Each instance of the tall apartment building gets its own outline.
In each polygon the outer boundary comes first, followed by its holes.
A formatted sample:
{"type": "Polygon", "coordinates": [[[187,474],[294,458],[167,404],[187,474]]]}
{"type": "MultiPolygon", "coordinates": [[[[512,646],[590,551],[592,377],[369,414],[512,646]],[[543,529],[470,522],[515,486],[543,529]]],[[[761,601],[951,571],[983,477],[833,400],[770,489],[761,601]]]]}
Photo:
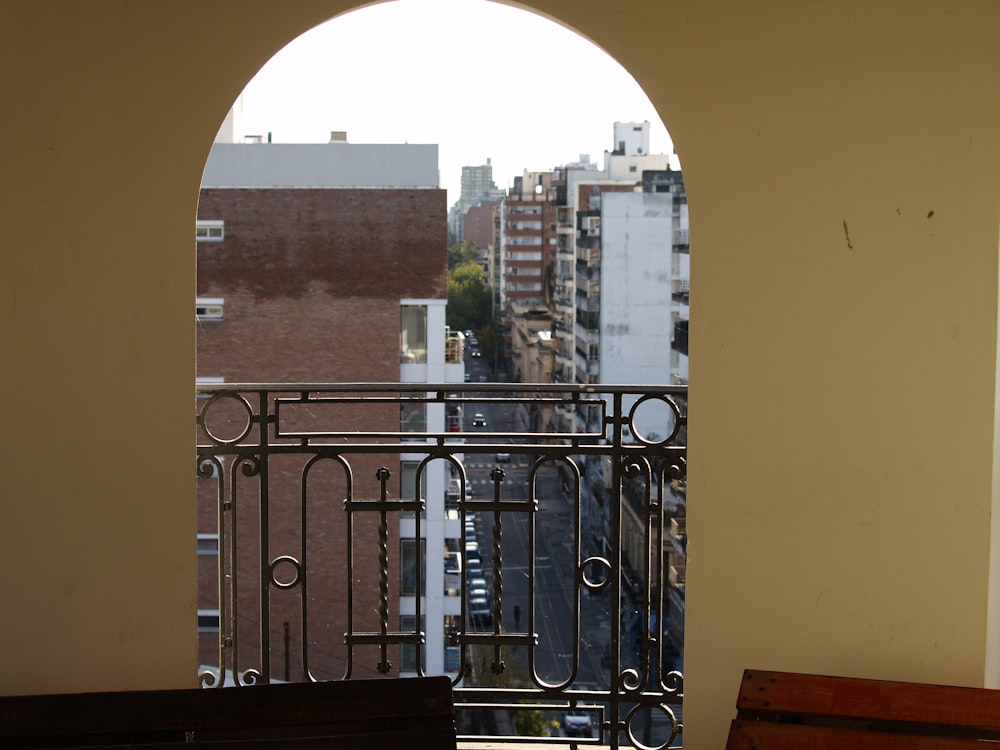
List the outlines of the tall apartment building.
{"type": "MultiPolygon", "coordinates": [[[[197,377],[204,382],[464,382],[461,351],[446,356],[445,308],[447,283],[446,196],[437,186],[437,146],[408,145],[253,145],[216,143],[206,164],[198,209],[197,323],[198,327],[197,377]]],[[[268,517],[262,520],[249,494],[236,531],[242,563],[253,566],[256,527],[268,527],[270,555],[299,557],[305,543],[310,546],[309,675],[327,679],[341,677],[345,668],[345,581],[323,570],[341,570],[347,543],[343,520],[344,476],[331,469],[311,474],[308,535],[303,533],[299,502],[302,467],[293,460],[270,461],[268,517]]],[[[218,665],[217,508],[216,485],[208,478],[199,483],[200,657],[203,664],[218,665]]],[[[457,595],[445,591],[443,564],[428,564],[422,606],[426,636],[425,669],[432,674],[446,672],[445,632],[461,609],[457,595]]],[[[303,680],[303,664],[280,662],[282,653],[299,653],[302,616],[298,592],[274,591],[270,596],[271,675],[303,680]],[[290,639],[291,649],[280,646],[282,638],[290,639]]],[[[399,583],[389,611],[404,630],[412,630],[415,603],[407,574],[416,550],[413,519],[402,519],[389,538],[391,581],[399,583]]],[[[420,543],[444,556],[446,535],[459,536],[456,519],[447,530],[444,502],[448,477],[443,462],[430,462],[420,490],[428,503],[420,543]]],[[[360,619],[377,610],[376,526],[359,523],[353,536],[355,569],[354,614],[360,619]]],[[[396,405],[364,405],[344,408],[343,416],[376,430],[445,430],[446,415],[429,405],[424,413],[402,414],[396,405]]],[[[361,454],[350,458],[355,497],[378,498],[376,473],[387,457],[361,454]]],[[[395,458],[389,492],[399,497],[413,497],[418,453],[395,458]]],[[[258,610],[242,617],[240,634],[251,635],[263,616],[258,610]]],[[[364,675],[379,661],[356,658],[353,674],[364,675]]],[[[412,652],[393,660],[412,672],[412,652]]],[[[252,664],[252,647],[243,646],[242,655],[252,664]]],[[[243,483],[249,493],[256,491],[251,478],[243,483]]]]}
{"type": "MultiPolygon", "coordinates": [[[[556,250],[552,309],[555,355],[554,380],[593,385],[639,383],[677,384],[688,382],[687,354],[690,280],[689,227],[686,196],[681,171],[670,170],[670,155],[649,153],[649,123],[614,123],[614,149],[605,153],[604,167],[600,171],[583,164],[570,164],[556,170],[556,250]]],[[[686,559],[685,494],[683,486],[672,487],[671,531],[661,551],[670,572],[668,597],[672,616],[664,629],[671,648],[679,659],[683,645],[684,577],[686,559]]],[[[630,505],[623,509],[622,542],[627,561],[639,568],[649,565],[643,545],[643,513],[641,507],[630,505]]],[[[649,440],[670,434],[672,423],[666,410],[644,409],[641,430],[649,440]]],[[[587,412],[557,407],[553,420],[560,430],[602,430],[601,425],[587,422],[587,412]]],[[[608,509],[591,501],[582,508],[584,520],[597,540],[609,529],[608,509]]],[[[607,482],[608,468],[593,462],[586,469],[589,481],[607,482]]]]}
{"type": "Polygon", "coordinates": [[[551,292],[551,271],[556,246],[554,172],[525,172],[515,179],[515,183],[502,202],[501,214],[499,288],[501,317],[504,325],[506,346],[505,359],[511,357],[511,343],[512,317],[516,308],[530,308],[548,304],[551,292]]]}
{"type": "MultiPolygon", "coordinates": [[[[585,309],[578,311],[581,296],[578,290],[578,264],[582,261],[591,277],[600,270],[600,211],[591,206],[591,196],[623,191],[630,192],[641,190],[643,171],[666,169],[670,163],[669,155],[649,153],[649,121],[641,122],[617,122],[613,124],[614,149],[604,153],[604,166],[599,169],[584,155],[579,161],[558,168],[555,175],[557,240],[551,306],[554,315],[555,357],[554,378],[560,382],[597,382],[597,363],[600,357],[591,346],[595,341],[587,341],[581,356],[577,355],[577,329],[582,316],[586,331],[591,331],[598,312],[592,295],[584,294],[585,309]]],[[[558,410],[556,419],[567,430],[575,417],[567,411],[558,410]]],[[[586,334],[584,339],[594,339],[593,334],[586,334]]],[[[587,280],[592,290],[594,278],[587,280]]]]}
{"type": "MultiPolygon", "coordinates": [[[[577,381],[588,383],[645,383],[668,384],[687,382],[687,342],[690,278],[687,201],[681,172],[668,170],[644,170],[641,192],[590,192],[588,210],[579,212],[580,240],[577,253],[575,350],[577,381]]],[[[683,648],[684,595],[686,559],[686,501],[684,485],[676,485],[667,495],[672,528],[660,551],[669,574],[667,595],[670,618],[664,629],[674,659],[680,659],[683,648]]],[[[638,491],[622,509],[622,547],[626,560],[641,575],[654,561],[646,559],[645,516],[638,491]]],[[[649,403],[637,411],[637,438],[654,441],[665,439],[675,427],[670,411],[649,403]]],[[[607,509],[594,502],[584,511],[587,521],[598,535],[610,527],[607,509]]],[[[578,429],[601,430],[601,425],[585,422],[586,412],[576,414],[578,429]]],[[[588,465],[588,476],[609,476],[609,466],[588,465]]]]}
{"type": "Polygon", "coordinates": [[[493,180],[493,171],[491,160],[487,157],[486,164],[474,166],[462,166],[459,198],[453,204],[448,214],[449,230],[455,238],[459,239],[463,238],[466,215],[470,208],[484,201],[497,201],[502,195],[493,180]]]}
{"type": "Polygon", "coordinates": [[[470,201],[482,195],[487,194],[496,187],[493,178],[491,159],[487,158],[486,164],[478,166],[463,166],[460,186],[461,190],[460,199],[470,201]]]}

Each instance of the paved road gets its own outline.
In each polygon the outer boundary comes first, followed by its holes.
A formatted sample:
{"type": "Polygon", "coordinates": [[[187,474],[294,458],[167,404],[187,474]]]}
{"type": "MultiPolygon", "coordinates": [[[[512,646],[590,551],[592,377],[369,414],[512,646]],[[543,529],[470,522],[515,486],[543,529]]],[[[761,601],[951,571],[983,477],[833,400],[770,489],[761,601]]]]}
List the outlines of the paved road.
{"type": "MultiPolygon", "coordinates": [[[[497,464],[493,453],[482,454],[466,453],[466,464],[474,499],[492,498],[495,493],[491,473],[496,467],[503,468],[502,499],[524,500],[525,512],[505,512],[500,515],[502,535],[503,631],[510,633],[536,633],[539,643],[531,652],[526,648],[504,648],[505,660],[513,671],[549,684],[560,684],[571,677],[576,656],[575,688],[607,689],[610,684],[609,670],[601,658],[610,639],[611,626],[607,592],[592,594],[583,588],[577,603],[574,569],[585,553],[578,556],[575,535],[577,511],[574,499],[563,493],[555,467],[542,469],[536,475],[533,491],[528,487],[530,457],[512,454],[510,464],[497,464]],[[539,509],[534,519],[534,592],[529,592],[529,572],[531,556],[529,497],[537,498],[539,509]],[[572,638],[579,605],[579,639],[572,638]],[[515,623],[513,604],[520,604],[521,618],[515,623]]],[[[523,405],[499,399],[467,408],[465,428],[472,432],[514,432],[527,430],[528,419],[523,405]],[[472,413],[479,411],[487,418],[487,428],[471,427],[472,413]]],[[[659,712],[644,712],[633,728],[652,746],[665,742],[670,733],[668,718],[659,712]]],[[[492,573],[493,561],[489,558],[494,527],[493,513],[476,513],[484,570],[492,573]]],[[[487,369],[478,358],[469,367],[473,385],[487,369]]],[[[466,442],[480,442],[474,436],[466,442]]]]}
{"type": "MultiPolygon", "coordinates": [[[[525,512],[505,512],[500,515],[504,626],[507,632],[531,632],[538,635],[538,644],[533,650],[522,649],[518,657],[537,679],[550,684],[560,684],[573,677],[574,658],[578,664],[575,681],[602,688],[608,683],[600,664],[600,657],[609,638],[610,628],[605,598],[583,594],[580,604],[583,613],[582,626],[578,626],[575,581],[575,568],[578,561],[574,537],[576,513],[575,504],[561,490],[557,469],[550,466],[540,469],[535,478],[533,493],[528,486],[530,457],[512,454],[510,464],[496,464],[495,455],[470,453],[465,458],[474,500],[493,498],[495,489],[490,473],[499,466],[505,475],[501,484],[502,499],[524,501],[525,512]],[[531,564],[531,524],[528,497],[537,498],[539,510],[534,519],[534,592],[529,592],[529,568],[531,564]],[[515,622],[513,604],[519,604],[521,611],[520,621],[515,622]],[[582,628],[580,639],[574,640],[574,626],[582,628]]],[[[527,423],[524,405],[502,401],[476,405],[466,413],[467,430],[483,432],[524,430],[527,423]],[[487,428],[471,427],[472,415],[478,411],[486,417],[487,428]]],[[[484,570],[492,572],[495,562],[489,558],[494,529],[494,514],[478,512],[477,521],[484,570]]]]}

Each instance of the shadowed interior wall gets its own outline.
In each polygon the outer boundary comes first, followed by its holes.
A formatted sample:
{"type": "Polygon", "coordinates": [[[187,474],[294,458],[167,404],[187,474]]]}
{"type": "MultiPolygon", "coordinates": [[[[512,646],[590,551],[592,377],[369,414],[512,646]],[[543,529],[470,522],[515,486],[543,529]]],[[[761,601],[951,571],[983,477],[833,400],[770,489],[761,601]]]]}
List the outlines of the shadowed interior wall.
{"type": "MultiPolygon", "coordinates": [[[[998,245],[1000,146],[997,139],[1000,6],[990,1],[681,2],[534,0],[527,4],[590,37],[628,68],[658,107],[682,158],[691,217],[692,287],[685,744],[693,748],[720,747],[733,711],[740,670],[748,666],[981,685],[997,683],[994,541],[998,245]]],[[[8,562],[0,691],[8,693],[195,684],[195,473],[191,440],[194,367],[194,225],[200,176],[215,131],[241,88],[268,58],[304,30],[356,5],[350,0],[128,3],[12,0],[0,6],[2,201],[4,235],[0,298],[4,431],[1,435],[3,518],[0,541],[8,562]]]]}

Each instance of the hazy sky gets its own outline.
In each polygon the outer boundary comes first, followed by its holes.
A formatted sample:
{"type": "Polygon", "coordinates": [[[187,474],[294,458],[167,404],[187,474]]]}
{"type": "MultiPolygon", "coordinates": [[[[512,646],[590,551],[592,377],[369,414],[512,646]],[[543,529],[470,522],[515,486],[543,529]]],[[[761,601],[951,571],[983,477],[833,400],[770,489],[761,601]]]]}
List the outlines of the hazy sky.
{"type": "Polygon", "coordinates": [[[482,165],[491,157],[497,186],[506,189],[523,170],[542,171],[576,160],[583,153],[602,166],[604,150],[611,150],[613,121],[650,121],[650,153],[671,153],[673,145],[652,104],[630,75],[602,50],[573,32],[536,15],[484,0],[394,0],[343,15],[307,32],[276,54],[247,85],[243,97],[243,129],[246,134],[270,135],[275,143],[327,143],[331,130],[344,130],[352,143],[438,143],[441,186],[448,189],[449,207],[458,197],[462,165],[482,165]]]}

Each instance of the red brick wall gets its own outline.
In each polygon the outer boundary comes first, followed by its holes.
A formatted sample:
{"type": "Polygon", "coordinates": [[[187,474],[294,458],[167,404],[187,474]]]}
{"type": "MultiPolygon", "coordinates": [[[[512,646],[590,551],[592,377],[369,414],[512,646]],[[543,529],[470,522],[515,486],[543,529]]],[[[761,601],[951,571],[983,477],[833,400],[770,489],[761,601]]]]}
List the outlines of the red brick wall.
{"type": "MultiPolygon", "coordinates": [[[[203,189],[198,219],[225,220],[225,241],[198,243],[198,296],[224,298],[224,319],[198,321],[197,375],[222,377],[228,382],[394,382],[399,380],[400,298],[445,298],[447,286],[446,194],[442,190],[370,189],[203,189]]],[[[269,467],[269,562],[282,555],[308,559],[309,668],[317,679],[339,678],[347,667],[343,635],[347,628],[345,473],[329,460],[310,475],[307,548],[301,545],[300,483],[304,462],[296,457],[272,461],[269,467]]],[[[239,671],[255,665],[261,616],[255,579],[260,566],[256,528],[259,523],[258,478],[238,475],[237,538],[241,567],[251,572],[239,578],[241,600],[246,606],[239,623],[239,671]]],[[[354,630],[378,631],[378,554],[377,513],[355,519],[354,630]]],[[[292,680],[304,678],[301,654],[302,586],[286,591],[269,589],[272,677],[284,677],[284,622],[289,622],[292,680]]],[[[355,498],[377,498],[376,470],[384,463],[394,475],[388,486],[398,488],[398,463],[384,455],[349,456],[355,498]]],[[[398,429],[398,407],[362,407],[341,414],[358,429],[398,429]]],[[[398,522],[389,516],[389,630],[398,630],[398,522]]],[[[216,481],[199,480],[199,530],[216,530],[216,481]]],[[[214,557],[199,557],[200,607],[216,607],[218,600],[214,557]]],[[[369,646],[353,667],[354,677],[373,673],[379,655],[369,646]]],[[[218,664],[216,636],[200,637],[202,663],[218,664]]],[[[398,654],[389,653],[398,671],[398,654]]]]}
{"type": "Polygon", "coordinates": [[[480,248],[494,247],[496,239],[496,230],[495,213],[498,209],[498,203],[494,201],[488,201],[479,205],[470,207],[466,213],[463,222],[463,240],[473,242],[480,248]]]}

